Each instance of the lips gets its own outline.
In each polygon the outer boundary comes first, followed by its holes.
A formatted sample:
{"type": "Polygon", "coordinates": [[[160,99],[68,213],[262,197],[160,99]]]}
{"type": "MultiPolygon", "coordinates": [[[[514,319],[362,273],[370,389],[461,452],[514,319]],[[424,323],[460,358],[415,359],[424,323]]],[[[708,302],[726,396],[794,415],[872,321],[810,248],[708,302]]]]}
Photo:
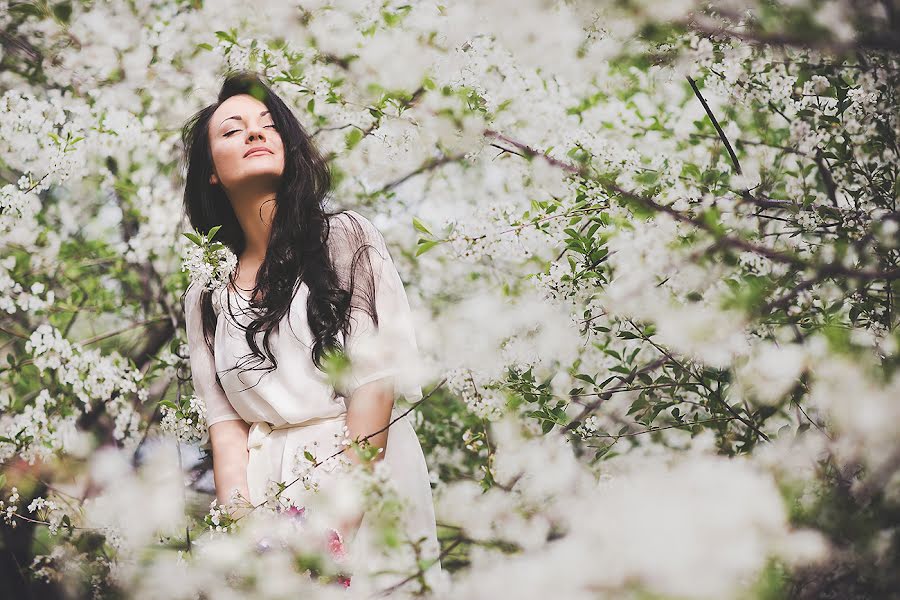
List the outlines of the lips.
{"type": "Polygon", "coordinates": [[[263,147],[255,147],[247,151],[244,156],[245,158],[256,154],[263,153],[273,154],[272,151],[267,148],[263,147]]]}

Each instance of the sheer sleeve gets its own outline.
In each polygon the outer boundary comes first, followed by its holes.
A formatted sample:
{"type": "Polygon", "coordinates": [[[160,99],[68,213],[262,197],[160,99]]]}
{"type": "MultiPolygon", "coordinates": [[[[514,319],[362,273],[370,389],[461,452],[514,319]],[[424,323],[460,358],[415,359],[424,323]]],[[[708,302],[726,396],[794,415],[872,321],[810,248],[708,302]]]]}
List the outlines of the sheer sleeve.
{"type": "MultiPolygon", "coordinates": [[[[344,351],[350,362],[350,371],[344,383],[347,396],[364,384],[387,377],[394,377],[395,396],[399,394],[412,403],[424,397],[419,383],[420,360],[411,310],[402,280],[391,257],[383,236],[369,220],[352,210],[341,215],[343,223],[339,228],[348,227],[348,213],[358,223],[362,231],[363,243],[368,245],[352,268],[355,281],[350,314],[350,330],[344,341],[344,351]],[[358,298],[371,295],[377,315],[377,324],[358,298]]],[[[351,269],[347,249],[359,252],[359,245],[350,242],[341,248],[346,252],[340,252],[335,268],[346,277],[351,269]]]]}
{"type": "Polygon", "coordinates": [[[207,427],[222,421],[242,419],[234,409],[217,379],[214,357],[206,343],[203,331],[200,299],[202,290],[199,286],[191,284],[187,290],[184,303],[186,328],[194,393],[205,405],[207,414],[207,427]]]}

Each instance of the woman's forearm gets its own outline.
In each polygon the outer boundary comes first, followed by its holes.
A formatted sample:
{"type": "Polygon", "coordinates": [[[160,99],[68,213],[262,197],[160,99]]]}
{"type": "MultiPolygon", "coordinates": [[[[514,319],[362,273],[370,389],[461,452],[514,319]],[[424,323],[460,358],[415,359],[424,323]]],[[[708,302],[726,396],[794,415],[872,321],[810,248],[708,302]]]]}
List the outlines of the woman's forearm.
{"type": "MultiPolygon", "coordinates": [[[[383,459],[387,445],[389,432],[387,428],[390,422],[394,400],[394,387],[392,378],[386,378],[367,383],[356,389],[353,393],[347,407],[347,418],[346,423],[351,441],[361,440],[367,438],[368,443],[383,450],[375,457],[375,461],[383,459]]],[[[349,459],[358,465],[363,461],[355,452],[349,451],[349,459]]]]}
{"type": "MultiPolygon", "coordinates": [[[[391,417],[394,399],[393,379],[381,379],[363,385],[356,389],[348,403],[347,416],[348,437],[354,441],[368,437],[368,443],[382,450],[374,457],[373,462],[383,460],[386,451],[389,435],[388,427],[391,417]]],[[[339,526],[343,536],[353,538],[361,523],[364,513],[360,512],[343,521],[339,526]]],[[[348,449],[348,458],[355,464],[363,464],[363,460],[354,450],[348,449]]]]}
{"type": "Polygon", "coordinates": [[[209,429],[213,458],[213,469],[217,499],[221,503],[227,502],[235,489],[245,498],[249,501],[249,492],[247,480],[247,467],[249,459],[247,444],[249,426],[244,420],[230,420],[213,424],[209,429]]]}

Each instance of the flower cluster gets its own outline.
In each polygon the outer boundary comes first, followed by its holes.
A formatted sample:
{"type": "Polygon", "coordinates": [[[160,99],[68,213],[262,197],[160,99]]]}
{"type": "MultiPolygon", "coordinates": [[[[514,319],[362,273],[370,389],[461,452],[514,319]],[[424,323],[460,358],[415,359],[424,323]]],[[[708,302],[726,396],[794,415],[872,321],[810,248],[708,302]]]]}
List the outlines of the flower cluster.
{"type": "Polygon", "coordinates": [[[189,272],[191,281],[205,289],[218,289],[228,284],[229,280],[237,265],[237,256],[222,243],[211,241],[221,226],[216,226],[210,229],[208,236],[199,232],[183,233],[192,243],[183,245],[182,256],[182,271],[189,272]]]}
{"type": "Polygon", "coordinates": [[[209,506],[210,508],[208,512],[203,519],[210,531],[225,533],[225,532],[234,531],[237,526],[237,520],[233,513],[233,506],[230,502],[225,504],[218,503],[217,499],[213,498],[209,506]]]}
{"type": "Polygon", "coordinates": [[[20,496],[17,487],[13,486],[10,491],[10,494],[5,501],[0,498],[0,511],[3,511],[3,519],[10,527],[15,528],[17,525],[16,515],[19,508],[18,504],[20,499],[20,496]]]}
{"type": "Polygon", "coordinates": [[[83,439],[75,430],[77,415],[101,408],[114,419],[113,437],[131,448],[138,443],[142,424],[141,413],[135,409],[135,400],[143,402],[150,392],[142,385],[143,375],[130,359],[116,352],[105,354],[99,349],[85,349],[80,344],[68,342],[59,330],[48,324],[42,324],[36,328],[25,344],[25,351],[31,354],[34,364],[42,374],[50,370],[64,391],[52,395],[48,389],[40,392],[35,403],[24,406],[0,417],[0,430],[6,438],[15,439],[25,429],[32,429],[29,450],[34,455],[46,456],[49,451],[62,450],[77,454],[83,451],[83,439]]]}
{"type": "Polygon", "coordinates": [[[488,420],[497,420],[503,413],[505,400],[499,390],[487,388],[482,385],[476,385],[471,371],[467,369],[457,368],[447,370],[446,375],[449,387],[463,399],[468,407],[475,415],[488,420]]]}
{"type": "Polygon", "coordinates": [[[182,396],[179,404],[166,400],[160,401],[160,408],[162,417],[160,425],[161,429],[184,443],[196,443],[201,445],[205,444],[208,438],[208,429],[206,425],[206,407],[202,400],[194,395],[188,396],[182,396]]]}
{"type": "Polygon", "coordinates": [[[292,474],[298,478],[305,489],[315,492],[319,490],[319,484],[317,476],[322,471],[317,469],[317,461],[314,454],[305,448],[299,448],[295,456],[291,470],[292,474]]]}
{"type": "Polygon", "coordinates": [[[38,497],[33,499],[27,508],[28,512],[34,514],[37,519],[48,523],[48,529],[51,534],[56,535],[66,516],[66,514],[55,500],[41,497],[38,497]]]}

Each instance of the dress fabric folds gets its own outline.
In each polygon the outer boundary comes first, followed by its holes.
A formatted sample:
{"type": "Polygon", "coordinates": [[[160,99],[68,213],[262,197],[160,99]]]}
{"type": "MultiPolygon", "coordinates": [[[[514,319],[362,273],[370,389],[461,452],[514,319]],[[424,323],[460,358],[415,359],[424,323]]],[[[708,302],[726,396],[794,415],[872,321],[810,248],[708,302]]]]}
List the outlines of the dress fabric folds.
{"type": "MultiPolygon", "coordinates": [[[[243,328],[251,321],[250,300],[227,286],[214,291],[211,300],[217,317],[213,354],[203,339],[199,286],[191,285],[185,295],[185,319],[195,394],[205,403],[208,427],[222,421],[242,419],[251,425],[248,440],[249,460],[247,475],[251,502],[255,505],[264,501],[267,487],[272,481],[289,483],[298,478],[298,465],[308,451],[319,461],[341,449],[347,409],[354,390],[365,383],[392,377],[396,396],[403,395],[411,403],[423,397],[417,378],[418,351],[408,298],[382,235],[370,221],[352,209],[331,218],[328,253],[343,284],[348,282],[358,248],[352,242],[350,218],[358,223],[370,248],[362,251],[371,265],[373,277],[369,279],[378,313],[378,325],[351,301],[351,327],[346,339],[339,333],[353,370],[336,388],[311,360],[313,337],[307,322],[306,311],[309,288],[301,282],[289,309],[268,341],[278,363],[274,371],[245,367],[250,350],[243,328]]],[[[407,507],[402,514],[402,529],[410,539],[423,540],[423,557],[436,558],[439,550],[429,475],[423,452],[409,417],[402,417],[390,427],[384,461],[392,484],[407,507]]],[[[337,475],[341,458],[327,461],[309,473],[310,481],[322,489],[337,475]]],[[[281,494],[299,506],[306,506],[316,488],[295,483],[281,494]]],[[[426,573],[426,581],[438,588],[442,570],[439,561],[426,573]]],[[[360,541],[374,535],[366,516],[355,539],[360,541]]],[[[391,585],[397,581],[397,576],[378,575],[379,585],[391,585]]],[[[357,285],[365,293],[364,277],[357,276],[357,285]]],[[[263,333],[259,333],[256,342],[263,348],[263,333]]],[[[392,420],[404,411],[395,406],[392,420]]],[[[255,356],[248,367],[257,366],[255,356]]]]}

